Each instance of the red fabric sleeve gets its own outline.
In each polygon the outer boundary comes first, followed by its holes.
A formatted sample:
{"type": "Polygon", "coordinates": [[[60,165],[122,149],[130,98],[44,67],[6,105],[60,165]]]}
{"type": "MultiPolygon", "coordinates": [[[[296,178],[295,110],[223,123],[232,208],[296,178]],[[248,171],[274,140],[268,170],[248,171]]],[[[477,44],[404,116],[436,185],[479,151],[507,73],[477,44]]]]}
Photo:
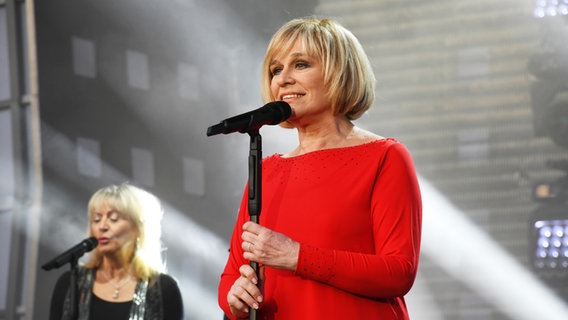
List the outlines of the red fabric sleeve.
{"type": "Polygon", "coordinates": [[[414,281],[418,267],[421,232],[421,197],[413,163],[407,150],[402,144],[393,144],[385,155],[385,158],[376,178],[372,198],[372,218],[376,254],[368,254],[315,247],[302,243],[296,273],[297,275],[314,280],[327,283],[331,285],[356,294],[378,298],[401,296],[409,291],[414,281]]]}

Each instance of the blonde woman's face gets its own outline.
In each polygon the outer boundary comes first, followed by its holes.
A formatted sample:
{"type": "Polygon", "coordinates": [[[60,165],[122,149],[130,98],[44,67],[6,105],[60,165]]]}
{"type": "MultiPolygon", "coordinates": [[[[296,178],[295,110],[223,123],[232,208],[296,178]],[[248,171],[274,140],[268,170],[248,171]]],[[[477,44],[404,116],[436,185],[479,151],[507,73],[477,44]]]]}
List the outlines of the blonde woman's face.
{"type": "Polygon", "coordinates": [[[331,104],[327,94],[329,90],[325,85],[323,74],[323,65],[319,60],[307,54],[302,45],[301,41],[296,41],[293,47],[286,53],[272,60],[270,66],[270,71],[273,77],[270,84],[271,92],[275,99],[288,102],[295,112],[288,121],[291,122],[311,119],[316,121],[322,116],[327,116],[331,114],[331,104]]]}
{"type": "Polygon", "coordinates": [[[116,211],[108,205],[104,204],[95,208],[91,214],[90,227],[91,235],[97,238],[99,242],[96,250],[103,255],[110,255],[119,252],[120,248],[130,241],[135,241],[136,235],[136,229],[134,224],[127,216],[116,211]]]}

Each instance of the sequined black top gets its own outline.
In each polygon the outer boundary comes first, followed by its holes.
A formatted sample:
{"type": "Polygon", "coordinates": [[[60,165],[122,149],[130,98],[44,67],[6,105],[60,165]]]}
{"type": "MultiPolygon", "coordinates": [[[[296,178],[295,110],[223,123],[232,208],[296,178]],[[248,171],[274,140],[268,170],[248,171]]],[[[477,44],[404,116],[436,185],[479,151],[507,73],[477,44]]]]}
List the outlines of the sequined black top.
{"type": "MultiPolygon", "coordinates": [[[[138,281],[133,300],[125,302],[111,302],[100,299],[92,293],[93,278],[94,270],[90,269],[78,268],[78,280],[80,296],[79,320],[135,320],[176,320],[183,319],[183,304],[180,291],[176,282],[170,275],[160,274],[157,281],[150,285],[146,282],[138,281]]],[[[58,320],[67,319],[70,310],[69,305],[70,270],[61,275],[56,284],[52,297],[49,320],[58,320]]]]}

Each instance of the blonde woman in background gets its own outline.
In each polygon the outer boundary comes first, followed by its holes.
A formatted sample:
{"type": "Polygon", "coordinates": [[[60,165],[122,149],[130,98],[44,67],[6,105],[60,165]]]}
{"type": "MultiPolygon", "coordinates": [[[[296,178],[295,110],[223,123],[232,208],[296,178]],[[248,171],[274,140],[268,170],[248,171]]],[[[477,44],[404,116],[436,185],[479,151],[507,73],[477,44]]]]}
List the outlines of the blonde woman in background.
{"type": "MultiPolygon", "coordinates": [[[[165,273],[165,265],[162,260],[161,225],[163,211],[159,200],[151,193],[129,184],[125,183],[119,185],[110,185],[99,190],[93,194],[88,204],[89,235],[98,239],[98,245],[85,264],[77,268],[78,302],[77,308],[79,320],[122,320],[133,319],[174,320],[183,319],[183,305],[180,290],[175,280],[165,273]]],[[[71,320],[72,306],[69,292],[70,280],[69,270],[59,278],[52,295],[50,320],[71,320]]]]}

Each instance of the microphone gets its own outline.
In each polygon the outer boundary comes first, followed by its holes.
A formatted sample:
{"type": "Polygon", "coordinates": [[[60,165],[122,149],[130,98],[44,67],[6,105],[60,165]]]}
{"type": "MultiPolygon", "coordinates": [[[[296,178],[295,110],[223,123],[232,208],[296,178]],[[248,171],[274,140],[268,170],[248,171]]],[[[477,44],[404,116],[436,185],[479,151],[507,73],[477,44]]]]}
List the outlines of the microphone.
{"type": "Polygon", "coordinates": [[[276,125],[289,118],[292,114],[292,110],[289,104],[283,101],[274,101],[267,104],[260,108],[223,120],[219,124],[211,126],[207,129],[207,136],[210,136],[222,133],[223,134],[229,134],[237,131],[243,133],[257,130],[264,125],[276,125]]]}
{"type": "Polygon", "coordinates": [[[89,238],[85,239],[81,242],[73,247],[64,252],[47,263],[41,267],[45,270],[50,270],[54,268],[58,268],[67,263],[78,259],[85,253],[90,251],[95,248],[98,244],[98,240],[94,236],[89,238]]]}

